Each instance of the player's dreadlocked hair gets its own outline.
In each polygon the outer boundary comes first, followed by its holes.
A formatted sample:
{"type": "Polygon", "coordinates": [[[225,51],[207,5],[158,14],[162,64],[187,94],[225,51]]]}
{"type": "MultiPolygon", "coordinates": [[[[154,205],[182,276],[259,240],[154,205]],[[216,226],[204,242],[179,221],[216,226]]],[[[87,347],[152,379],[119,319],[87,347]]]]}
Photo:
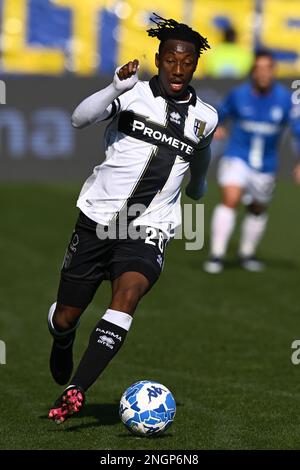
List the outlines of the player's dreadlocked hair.
{"type": "Polygon", "coordinates": [[[157,37],[160,41],[159,52],[163,44],[166,40],[171,39],[181,39],[181,40],[193,43],[195,47],[198,58],[203,51],[210,48],[207,39],[184,23],[179,23],[173,19],[165,19],[154,13],[155,19],[150,18],[151,21],[155,23],[158,27],[147,30],[149,36],[153,37],[157,37]]]}

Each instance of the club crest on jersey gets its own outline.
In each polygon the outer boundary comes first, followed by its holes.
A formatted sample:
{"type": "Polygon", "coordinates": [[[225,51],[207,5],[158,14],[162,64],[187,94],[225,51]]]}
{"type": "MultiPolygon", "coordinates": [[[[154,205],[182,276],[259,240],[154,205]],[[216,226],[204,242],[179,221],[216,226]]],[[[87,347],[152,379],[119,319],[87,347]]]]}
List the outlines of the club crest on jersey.
{"type": "Polygon", "coordinates": [[[180,125],[180,121],[181,117],[179,113],[174,111],[171,113],[170,114],[170,121],[176,124],[180,125]]]}
{"type": "Polygon", "coordinates": [[[206,126],[207,123],[204,121],[198,120],[200,119],[195,119],[194,124],[194,132],[197,138],[201,139],[203,136],[204,130],[206,126]]]}

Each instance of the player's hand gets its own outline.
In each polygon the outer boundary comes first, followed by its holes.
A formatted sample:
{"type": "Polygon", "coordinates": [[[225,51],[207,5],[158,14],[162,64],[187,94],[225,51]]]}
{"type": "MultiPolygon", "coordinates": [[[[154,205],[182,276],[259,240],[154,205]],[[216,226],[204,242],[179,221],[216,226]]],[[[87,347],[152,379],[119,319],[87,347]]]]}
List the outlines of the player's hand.
{"type": "Polygon", "coordinates": [[[223,126],[218,126],[214,134],[214,138],[218,140],[226,139],[228,134],[226,128],[223,126]]]}
{"type": "Polygon", "coordinates": [[[198,200],[202,197],[203,197],[207,190],[207,182],[205,181],[201,184],[195,184],[190,181],[186,187],[185,190],[185,194],[189,197],[194,200],[198,200]]]}
{"type": "Polygon", "coordinates": [[[136,59],[122,66],[117,68],[114,75],[113,83],[116,90],[120,92],[124,92],[129,90],[133,88],[138,81],[138,77],[139,61],[136,59]]]}
{"type": "Polygon", "coordinates": [[[296,183],[300,185],[300,164],[299,164],[295,167],[294,172],[294,178],[296,183]]]}

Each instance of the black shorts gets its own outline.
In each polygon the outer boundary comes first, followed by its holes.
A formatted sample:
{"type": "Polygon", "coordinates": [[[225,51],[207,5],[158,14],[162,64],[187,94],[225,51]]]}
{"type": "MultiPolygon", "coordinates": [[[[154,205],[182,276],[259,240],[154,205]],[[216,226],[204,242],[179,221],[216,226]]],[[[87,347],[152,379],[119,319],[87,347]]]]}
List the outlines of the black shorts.
{"type": "Polygon", "coordinates": [[[84,214],[80,212],[76,225],[66,252],[61,272],[61,276],[57,299],[59,303],[79,308],[85,308],[91,301],[96,291],[103,280],[113,280],[119,277],[124,272],[133,271],[141,273],[149,280],[151,286],[156,282],[163,268],[165,250],[168,239],[161,231],[152,227],[140,226],[140,238],[134,239],[130,238],[122,239],[119,234],[115,239],[99,237],[99,226],[105,233],[105,228],[98,225],[84,214]]]}

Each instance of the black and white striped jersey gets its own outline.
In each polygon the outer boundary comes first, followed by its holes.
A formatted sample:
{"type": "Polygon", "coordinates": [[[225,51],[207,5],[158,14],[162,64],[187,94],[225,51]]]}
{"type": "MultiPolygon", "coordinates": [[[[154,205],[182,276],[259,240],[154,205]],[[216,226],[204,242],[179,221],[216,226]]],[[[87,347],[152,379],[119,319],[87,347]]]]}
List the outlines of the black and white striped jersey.
{"type": "Polygon", "coordinates": [[[178,102],[164,96],[156,76],[149,81],[140,81],[130,90],[119,96],[113,103],[111,116],[113,119],[107,127],[105,135],[105,161],[94,168],[93,173],[84,184],[76,204],[89,218],[102,225],[110,225],[126,209],[134,225],[148,225],[161,229],[169,236],[181,222],[180,187],[185,173],[189,167],[189,161],[194,158],[201,158],[201,150],[210,144],[217,122],[217,113],[215,109],[198,98],[193,88],[189,86],[190,98],[184,102],[178,102]]]}

